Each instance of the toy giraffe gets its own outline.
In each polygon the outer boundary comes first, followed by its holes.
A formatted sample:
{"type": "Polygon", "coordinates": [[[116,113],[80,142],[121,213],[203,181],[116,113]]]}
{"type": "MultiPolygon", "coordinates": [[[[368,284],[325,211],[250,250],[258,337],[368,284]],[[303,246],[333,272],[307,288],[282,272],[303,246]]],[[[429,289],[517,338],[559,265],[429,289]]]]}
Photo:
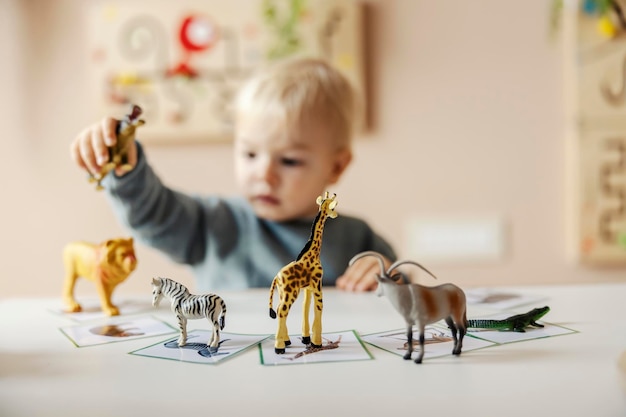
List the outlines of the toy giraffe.
{"type": "Polygon", "coordinates": [[[270,317],[275,319],[277,314],[273,309],[273,293],[277,286],[280,299],[278,306],[278,326],[275,338],[275,350],[277,354],[285,353],[285,347],[291,344],[286,324],[287,317],[291,307],[297,298],[301,289],[304,289],[302,329],[302,342],[313,347],[322,347],[322,330],[321,319],[323,306],[322,297],[322,281],[323,271],[320,258],[323,230],[327,218],[336,218],[337,214],[335,210],[337,203],[335,199],[336,195],[330,197],[327,191],[324,197],[319,196],[316,201],[319,206],[319,212],[312,225],[311,236],[296,260],[283,267],[274,278],[271,286],[269,299],[270,317]],[[309,313],[312,295],[314,299],[314,317],[311,336],[309,324],[309,313]]]}

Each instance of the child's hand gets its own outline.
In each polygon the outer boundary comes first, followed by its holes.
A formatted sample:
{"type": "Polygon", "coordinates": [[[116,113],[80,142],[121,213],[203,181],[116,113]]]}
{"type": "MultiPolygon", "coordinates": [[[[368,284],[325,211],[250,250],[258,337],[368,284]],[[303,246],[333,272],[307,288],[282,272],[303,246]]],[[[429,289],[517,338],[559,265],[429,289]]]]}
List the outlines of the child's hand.
{"type": "MultiPolygon", "coordinates": [[[[372,257],[365,257],[357,261],[345,271],[344,274],[337,279],[336,284],[337,288],[344,290],[360,292],[363,291],[374,291],[377,287],[377,282],[375,276],[380,274],[380,264],[378,260],[372,257]]],[[[385,269],[392,263],[387,259],[385,257],[385,269]]]]}
{"type": "MultiPolygon", "coordinates": [[[[99,173],[104,165],[109,161],[109,151],[107,147],[114,146],[117,141],[116,132],[117,120],[110,117],[106,117],[101,121],[86,128],[76,136],[70,146],[70,152],[73,160],[79,167],[93,174],[99,173]]],[[[134,142],[130,147],[128,154],[129,164],[134,168],[137,161],[137,154],[136,145],[134,142]]],[[[116,167],[115,173],[120,176],[128,172],[116,167]]]]}

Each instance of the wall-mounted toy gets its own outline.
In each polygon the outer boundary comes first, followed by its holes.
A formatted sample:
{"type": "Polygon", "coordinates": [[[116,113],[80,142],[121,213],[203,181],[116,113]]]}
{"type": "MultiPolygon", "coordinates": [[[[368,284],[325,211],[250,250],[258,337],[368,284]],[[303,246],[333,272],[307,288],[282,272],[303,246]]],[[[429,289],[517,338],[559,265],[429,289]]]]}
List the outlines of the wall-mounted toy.
{"type": "Polygon", "coordinates": [[[338,217],[335,209],[337,205],[336,194],[330,197],[327,191],[323,197],[319,196],[316,201],[319,206],[319,211],[313,223],[310,238],[298,256],[296,260],[283,267],[274,278],[270,289],[269,304],[269,311],[270,317],[275,319],[278,313],[278,325],[275,337],[275,353],[280,354],[285,353],[285,347],[291,344],[288,333],[286,322],[290,309],[297,298],[301,289],[304,290],[302,329],[302,342],[318,348],[322,346],[322,325],[321,321],[323,305],[322,294],[322,281],[323,271],[320,256],[324,226],[327,219],[338,217]],[[314,300],[314,318],[311,334],[309,326],[309,312],[312,296],[314,300]],[[277,287],[280,299],[276,312],[273,308],[273,294],[277,287]]]}
{"type": "Polygon", "coordinates": [[[144,120],[138,118],[142,113],[142,109],[136,105],[132,105],[130,114],[126,115],[124,119],[118,121],[116,128],[117,143],[113,146],[108,148],[109,154],[109,162],[104,165],[99,173],[89,176],[89,182],[97,182],[96,189],[99,190],[103,189],[101,182],[106,175],[111,171],[119,167],[126,172],[132,168],[128,161],[128,151],[130,146],[134,141],[136,128],[144,124],[144,120]]]}
{"type": "Polygon", "coordinates": [[[526,313],[514,315],[504,319],[499,320],[485,319],[472,319],[468,320],[467,328],[475,328],[501,330],[510,330],[518,332],[525,332],[525,328],[532,326],[540,328],[545,326],[536,322],[550,311],[548,305],[540,308],[535,308],[526,313]]]}
{"type": "Polygon", "coordinates": [[[465,293],[458,287],[452,284],[445,284],[433,287],[428,287],[412,283],[398,283],[402,276],[399,272],[392,274],[395,269],[404,264],[411,264],[417,266],[432,276],[436,278],[431,272],[417,262],[404,260],[395,262],[385,271],[383,258],[381,254],[371,251],[356,254],[350,261],[349,265],[366,256],[373,256],[378,258],[381,270],[380,275],[376,275],[378,285],[377,296],[387,295],[394,308],[404,317],[407,328],[407,351],[403,359],[411,359],[413,348],[413,326],[417,326],[419,333],[420,352],[414,363],[421,363],[424,355],[424,333],[426,325],[431,324],[444,318],[451,331],[454,341],[453,355],[461,355],[463,339],[466,333],[467,320],[466,315],[466,300],[465,293]]]}
{"type": "Polygon", "coordinates": [[[152,305],[157,308],[163,296],[169,297],[171,304],[171,310],[177,317],[180,333],[178,344],[180,347],[185,346],[187,341],[187,334],[186,327],[188,319],[198,319],[207,318],[213,327],[212,338],[208,341],[207,346],[211,352],[215,352],[219,349],[220,336],[220,332],[225,326],[226,305],[222,298],[215,294],[209,294],[197,295],[191,294],[185,286],[171,279],[158,277],[152,279],[152,305]]]}
{"type": "Polygon", "coordinates": [[[137,263],[132,238],[119,238],[107,240],[99,244],[94,244],[86,242],[73,242],[66,245],[63,252],[63,259],[65,270],[65,278],[63,294],[65,306],[68,312],[79,312],[83,310],[74,297],[74,289],[77,278],[82,277],[92,281],[96,286],[101,303],[102,310],[109,316],[119,315],[119,310],[111,301],[112,294],[115,287],[127,279],[130,274],[135,270],[137,263]]]}

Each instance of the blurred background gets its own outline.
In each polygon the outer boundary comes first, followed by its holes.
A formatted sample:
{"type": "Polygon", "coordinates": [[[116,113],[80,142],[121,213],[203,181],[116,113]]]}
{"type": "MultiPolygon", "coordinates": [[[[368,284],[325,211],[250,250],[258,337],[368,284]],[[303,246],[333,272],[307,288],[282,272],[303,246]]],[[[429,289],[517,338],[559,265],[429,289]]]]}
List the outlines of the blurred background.
{"type": "MultiPolygon", "coordinates": [[[[340,202],[338,212],[362,217],[394,245],[400,255],[425,264],[443,281],[454,282],[462,287],[619,281],[626,278],[626,269],[617,262],[581,263],[578,246],[576,201],[570,194],[579,179],[572,171],[571,92],[567,89],[571,51],[562,29],[552,32],[552,3],[545,0],[510,1],[496,0],[451,1],[411,0],[362,0],[361,53],[356,73],[367,100],[367,124],[355,142],[355,161],[335,190],[340,202]]],[[[2,186],[0,227],[2,262],[0,297],[60,295],[63,281],[62,247],[73,240],[99,241],[128,234],[112,215],[103,193],[98,193],[69,158],[69,143],[82,128],[109,114],[94,86],[94,72],[102,69],[93,55],[93,5],[112,2],[73,0],[0,0],[0,120],[3,154],[0,175],[2,186]]],[[[236,194],[231,165],[232,144],[227,140],[195,140],[179,143],[146,142],[146,155],[166,184],[192,193],[236,194]]],[[[190,272],[143,245],[137,243],[138,269],[115,293],[149,293],[151,276],[167,276],[194,287],[190,272]]],[[[259,7],[260,0],[236,0],[241,10],[259,7]]],[[[118,3],[148,8],[153,2],[129,0],[118,3]]],[[[91,284],[80,281],[77,292],[96,293],[91,284]]]]}

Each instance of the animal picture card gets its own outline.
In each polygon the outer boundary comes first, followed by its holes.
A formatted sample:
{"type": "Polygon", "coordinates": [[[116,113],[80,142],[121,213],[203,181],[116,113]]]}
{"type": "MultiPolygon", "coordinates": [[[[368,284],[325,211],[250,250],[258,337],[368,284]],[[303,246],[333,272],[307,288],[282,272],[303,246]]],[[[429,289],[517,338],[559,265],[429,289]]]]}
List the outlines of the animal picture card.
{"type": "Polygon", "coordinates": [[[60,328],[61,332],[67,336],[77,347],[84,347],[131,340],[148,337],[172,333],[177,329],[162,321],[152,317],[141,317],[127,318],[117,317],[102,321],[85,323],[78,325],[64,327],[60,328]]]}
{"type": "MultiPolygon", "coordinates": [[[[60,307],[51,309],[50,311],[55,314],[61,315],[74,321],[79,322],[84,322],[108,318],[109,316],[104,313],[101,308],[100,301],[96,298],[92,298],[81,302],[82,306],[82,312],[69,312],[60,307]]],[[[126,316],[141,313],[153,308],[146,302],[141,302],[134,300],[123,300],[115,304],[120,310],[120,316],[126,316]]]]}
{"type": "Polygon", "coordinates": [[[208,330],[193,330],[188,333],[187,344],[182,347],[178,347],[178,336],[129,353],[133,355],[201,364],[217,364],[238,354],[267,338],[267,335],[246,335],[221,332],[219,346],[215,351],[207,346],[207,341],[209,341],[212,335],[212,331],[208,330]]]}
{"type": "Polygon", "coordinates": [[[465,291],[468,305],[478,306],[487,308],[491,310],[506,310],[525,305],[538,302],[546,298],[545,297],[499,290],[494,288],[476,288],[465,291]]]}
{"type": "Polygon", "coordinates": [[[274,350],[274,337],[267,338],[260,346],[260,357],[262,365],[280,365],[303,364],[330,362],[343,362],[348,361],[371,360],[372,356],[354,330],[340,332],[324,333],[322,336],[323,343],[321,348],[308,347],[301,343],[300,335],[290,335],[291,345],[286,347],[286,352],[283,354],[276,354],[274,350]]]}
{"type": "MultiPolygon", "coordinates": [[[[453,337],[448,328],[433,326],[427,326],[425,330],[425,350],[424,359],[434,358],[451,355],[454,345],[453,337]]],[[[362,336],[363,341],[384,350],[400,356],[404,356],[407,350],[407,344],[406,329],[397,329],[399,330],[388,331],[366,335],[362,336]]],[[[494,343],[489,341],[465,336],[463,340],[463,345],[462,352],[466,352],[487,347],[494,345],[494,343]]],[[[419,351],[418,331],[414,327],[413,335],[414,359],[416,356],[415,351],[419,351]]]]}

